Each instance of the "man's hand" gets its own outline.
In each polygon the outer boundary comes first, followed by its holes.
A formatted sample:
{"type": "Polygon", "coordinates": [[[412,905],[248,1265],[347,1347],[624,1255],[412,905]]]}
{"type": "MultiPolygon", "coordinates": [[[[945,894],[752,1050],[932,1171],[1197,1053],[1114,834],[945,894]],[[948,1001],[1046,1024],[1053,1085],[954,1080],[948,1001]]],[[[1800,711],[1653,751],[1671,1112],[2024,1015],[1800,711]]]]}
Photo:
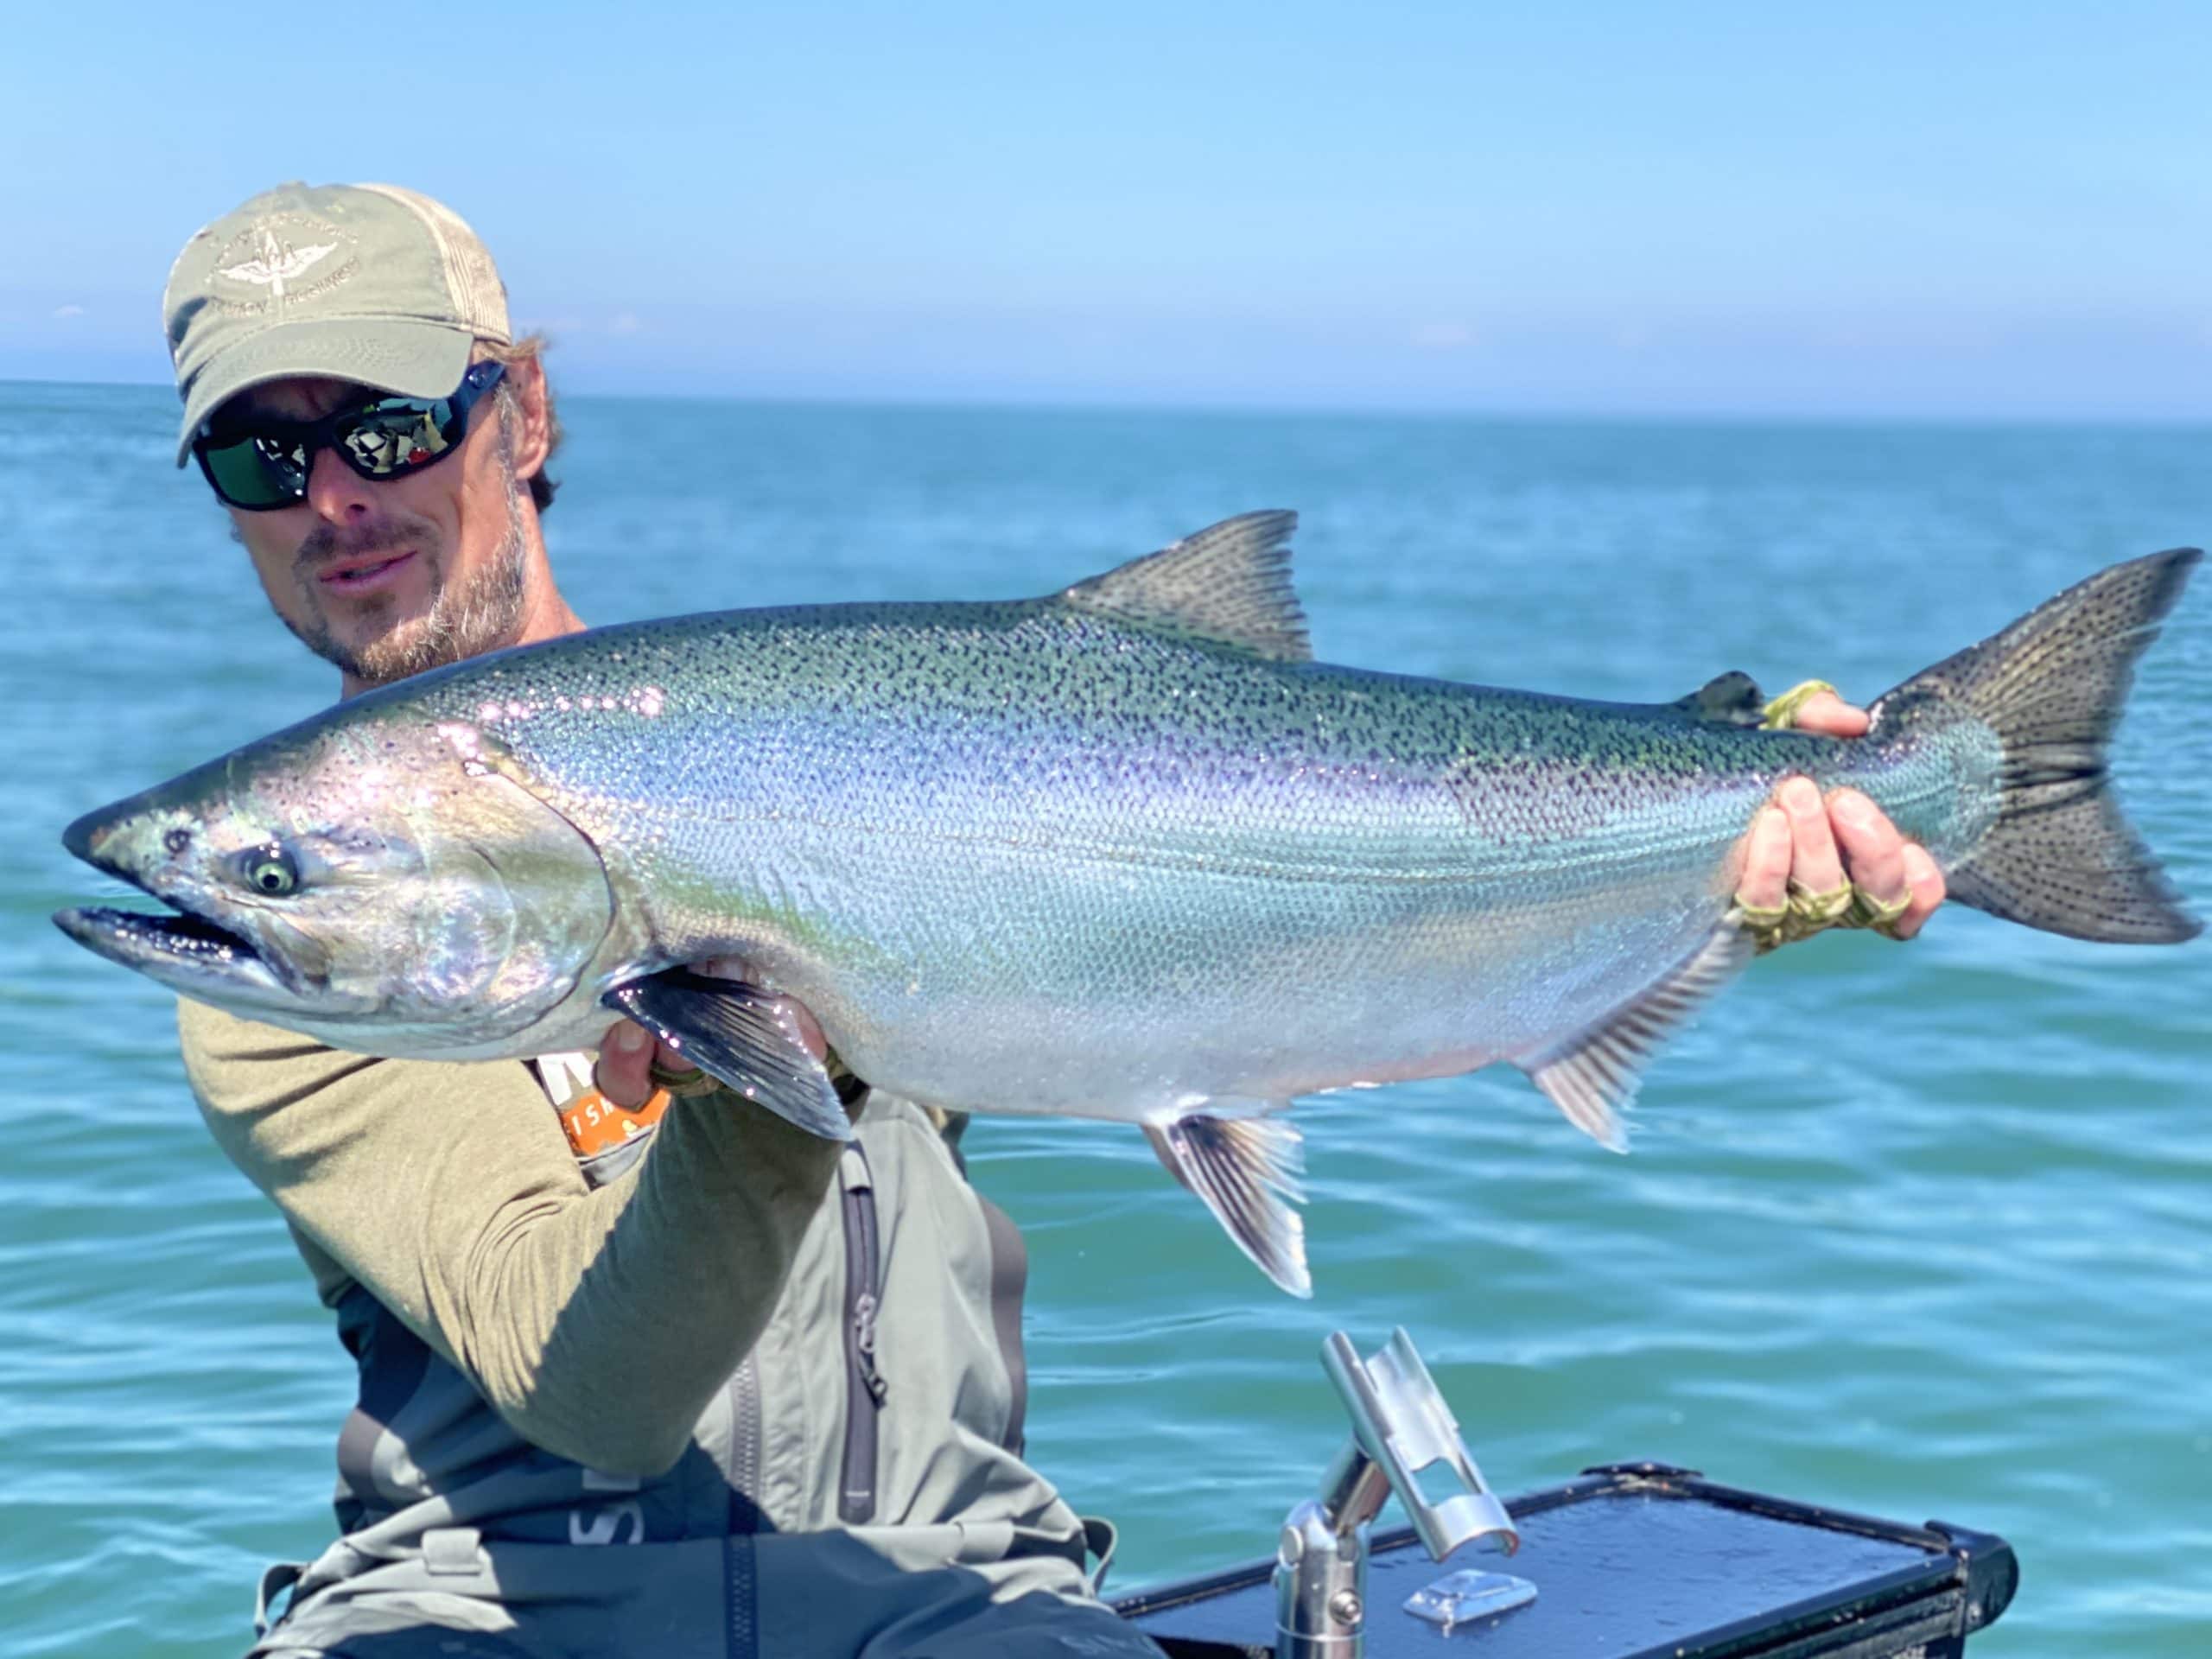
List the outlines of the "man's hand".
{"type": "MultiPolygon", "coordinates": [[[[1902,940],[1916,934],[1942,900],[1946,891],[1942,874],[1924,849],[1906,841],[1872,801],[1854,789],[1837,789],[1824,802],[1815,785],[1799,777],[1783,783],[1773,804],[1760,811],[1750,833],[1737,899],[1745,910],[1773,913],[1786,908],[1792,887],[1807,895],[1833,894],[1849,882],[1878,905],[1904,907],[1885,931],[1902,940]]],[[[1868,728],[1868,715],[1828,691],[1805,700],[1791,721],[1796,728],[1841,738],[1858,737],[1868,728]]]]}
{"type": "MultiPolygon", "coordinates": [[[[594,1080],[602,1096],[627,1110],[644,1105],[659,1084],[653,1074],[690,1081],[702,1075],[689,1058],[633,1021],[625,1019],[612,1024],[601,1041],[594,1080]]],[[[827,1042],[813,1016],[803,1006],[785,999],[805,1047],[817,1061],[827,1058],[827,1042]]],[[[691,970],[712,977],[743,979],[742,964],[721,958],[693,964],[691,970]]]]}
{"type": "Polygon", "coordinates": [[[594,1083],[604,1098],[630,1111],[643,1106],[658,1088],[650,1073],[656,1065],[670,1075],[699,1076],[697,1068],[639,1025],[626,1018],[612,1024],[601,1040],[594,1075],[594,1083]]]}

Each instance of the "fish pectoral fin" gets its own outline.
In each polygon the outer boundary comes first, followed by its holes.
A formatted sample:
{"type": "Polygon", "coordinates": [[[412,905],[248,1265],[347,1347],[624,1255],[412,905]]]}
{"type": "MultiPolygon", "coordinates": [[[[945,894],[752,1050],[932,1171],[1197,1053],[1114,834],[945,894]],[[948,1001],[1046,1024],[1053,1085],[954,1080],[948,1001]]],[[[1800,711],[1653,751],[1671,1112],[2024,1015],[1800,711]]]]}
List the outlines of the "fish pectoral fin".
{"type": "Polygon", "coordinates": [[[1065,605],[1143,626],[1169,631],[1278,661],[1308,661],[1312,655],[1303,614],[1292,583],[1288,541],[1296,522],[1295,512],[1277,510],[1252,512],[1223,521],[1161,550],[1072,586],[1056,597],[1065,605]]]}
{"type": "Polygon", "coordinates": [[[1299,1298],[1310,1298],[1313,1290],[1305,1255],[1302,1218],[1293,1205],[1302,1201],[1302,1136],[1294,1125],[1279,1116],[1220,1117],[1194,1112],[1164,1124],[1146,1124],[1145,1131],[1161,1162],[1179,1181],[1202,1198],[1236,1244],[1279,1287],[1299,1298]]]}
{"type": "Polygon", "coordinates": [[[1667,706],[1702,721],[1749,728],[1758,728],[1764,717],[1764,698],[1755,680],[1740,671],[1732,671],[1714,677],[1696,690],[1667,706]]]}
{"type": "Polygon", "coordinates": [[[1731,922],[1720,925],[1692,955],[1640,995],[1569,1039],[1515,1061],[1573,1123],[1612,1151],[1625,1152],[1628,1135],[1618,1114],[1631,1103],[1640,1084],[1642,1073],[1666,1040],[1687,1023],[1704,1001],[1724,987],[1754,954],[1755,942],[1746,931],[1731,922]]]}
{"type": "Polygon", "coordinates": [[[602,1005],[638,1022],[721,1083],[810,1134],[838,1142],[853,1139],[852,1125],[825,1067],[806,1049],[785,1001],[738,981],[712,977],[678,968],[616,986],[601,998],[602,1005]]]}

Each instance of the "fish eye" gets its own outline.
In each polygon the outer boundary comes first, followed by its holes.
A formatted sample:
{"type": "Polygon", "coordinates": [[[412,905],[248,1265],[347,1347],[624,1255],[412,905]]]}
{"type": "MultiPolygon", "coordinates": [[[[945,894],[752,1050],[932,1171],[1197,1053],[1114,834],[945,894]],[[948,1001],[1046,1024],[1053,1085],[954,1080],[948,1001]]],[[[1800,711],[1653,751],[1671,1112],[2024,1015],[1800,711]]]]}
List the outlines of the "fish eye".
{"type": "Polygon", "coordinates": [[[295,891],[300,883],[297,865],[289,852],[280,843],[273,843],[252,849],[238,856],[238,869],[246,886],[259,893],[268,896],[284,896],[295,891]]]}

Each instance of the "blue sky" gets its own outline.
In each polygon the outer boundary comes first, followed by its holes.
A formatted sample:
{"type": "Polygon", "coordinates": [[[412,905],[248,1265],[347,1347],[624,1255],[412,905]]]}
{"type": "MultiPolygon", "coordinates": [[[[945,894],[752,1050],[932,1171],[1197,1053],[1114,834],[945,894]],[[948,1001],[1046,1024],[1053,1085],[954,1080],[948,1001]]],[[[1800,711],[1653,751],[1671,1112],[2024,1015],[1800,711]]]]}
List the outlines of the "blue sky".
{"type": "Polygon", "coordinates": [[[85,3],[12,12],[0,71],[0,377],[161,379],[158,290],[174,252],[198,226],[280,178],[391,180],[442,196],[478,226],[504,267],[518,320],[550,328],[570,390],[775,397],[1847,416],[2212,419],[2212,7],[2199,3],[1858,5],[1250,3],[939,3],[797,8],[460,4],[194,10],[85,3]]]}

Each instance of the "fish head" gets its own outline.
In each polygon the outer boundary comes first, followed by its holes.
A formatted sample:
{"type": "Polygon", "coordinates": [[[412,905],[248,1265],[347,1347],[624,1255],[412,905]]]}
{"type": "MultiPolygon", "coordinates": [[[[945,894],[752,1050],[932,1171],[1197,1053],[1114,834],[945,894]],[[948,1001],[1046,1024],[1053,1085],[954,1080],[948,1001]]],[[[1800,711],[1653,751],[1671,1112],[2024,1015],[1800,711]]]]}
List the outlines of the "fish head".
{"type": "Polygon", "coordinates": [[[55,922],[79,944],[191,997],[359,1052],[456,1058],[498,1052],[566,1001],[610,931],[615,906],[605,869],[591,841],[534,790],[513,757],[483,729],[464,721],[333,717],[273,736],[79,819],[63,835],[71,853],[172,906],[172,915],[88,907],[59,912],[55,922]]]}

